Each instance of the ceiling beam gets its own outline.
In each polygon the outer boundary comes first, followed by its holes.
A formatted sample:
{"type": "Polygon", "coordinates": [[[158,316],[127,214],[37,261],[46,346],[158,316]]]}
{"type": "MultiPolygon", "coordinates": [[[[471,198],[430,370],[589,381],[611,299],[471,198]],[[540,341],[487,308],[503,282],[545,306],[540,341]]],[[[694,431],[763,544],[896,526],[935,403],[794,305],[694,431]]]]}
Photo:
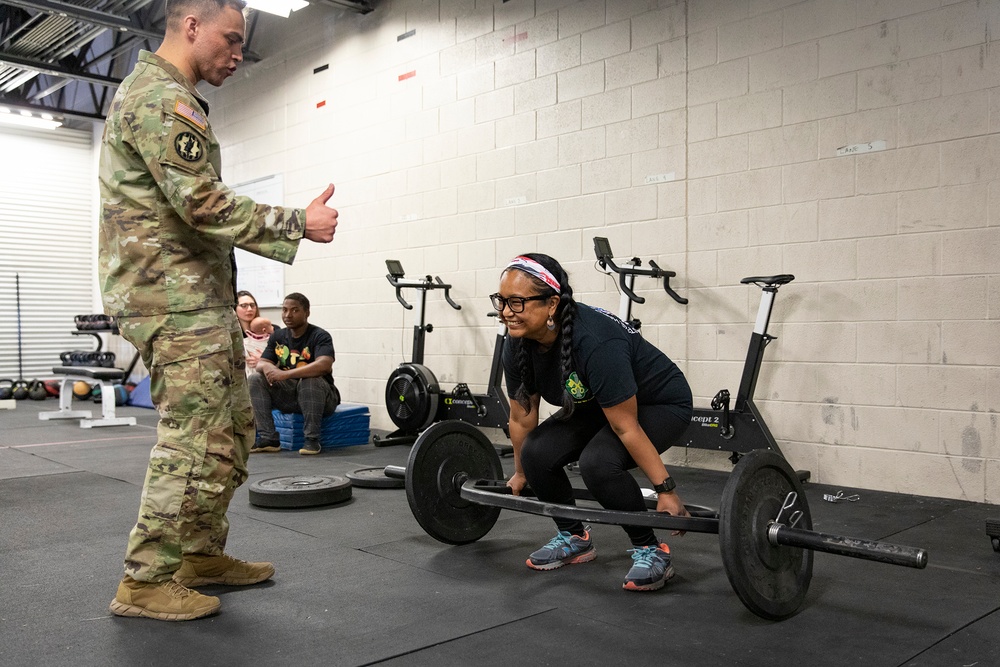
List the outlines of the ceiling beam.
{"type": "Polygon", "coordinates": [[[367,14],[374,10],[374,6],[370,0],[310,0],[311,3],[323,6],[338,8],[344,8],[351,9],[362,14],[367,14]]]}
{"type": "Polygon", "coordinates": [[[89,23],[122,32],[128,32],[152,39],[163,40],[163,32],[151,31],[135,26],[126,18],[121,16],[55,0],[2,0],[2,4],[19,7],[23,9],[31,9],[42,12],[77,19],[89,23]]]}
{"type": "Polygon", "coordinates": [[[119,87],[123,80],[97,74],[73,70],[53,64],[25,58],[0,51],[0,65],[33,71],[52,76],[72,79],[109,87],[119,87]]]}
{"type": "Polygon", "coordinates": [[[21,100],[10,100],[0,95],[0,106],[7,107],[13,109],[31,111],[35,113],[46,113],[61,117],[93,122],[104,122],[106,117],[102,114],[82,112],[77,110],[29,104],[21,100]]]}

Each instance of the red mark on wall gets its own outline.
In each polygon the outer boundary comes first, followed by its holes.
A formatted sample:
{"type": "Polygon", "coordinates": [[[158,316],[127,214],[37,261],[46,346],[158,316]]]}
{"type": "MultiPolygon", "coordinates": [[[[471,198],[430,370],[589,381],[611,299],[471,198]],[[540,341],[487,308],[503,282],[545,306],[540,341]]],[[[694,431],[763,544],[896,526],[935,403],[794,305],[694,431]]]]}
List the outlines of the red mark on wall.
{"type": "Polygon", "coordinates": [[[326,105],[326,101],[324,100],[317,103],[316,106],[317,109],[320,108],[324,107],[326,105]]]}
{"type": "Polygon", "coordinates": [[[410,78],[414,77],[416,75],[416,71],[414,70],[409,72],[402,74],[398,76],[398,81],[403,81],[410,78]]]}
{"type": "Polygon", "coordinates": [[[527,39],[528,35],[527,31],[520,33],[516,34],[510,38],[503,39],[504,42],[511,41],[516,43],[527,39]]]}

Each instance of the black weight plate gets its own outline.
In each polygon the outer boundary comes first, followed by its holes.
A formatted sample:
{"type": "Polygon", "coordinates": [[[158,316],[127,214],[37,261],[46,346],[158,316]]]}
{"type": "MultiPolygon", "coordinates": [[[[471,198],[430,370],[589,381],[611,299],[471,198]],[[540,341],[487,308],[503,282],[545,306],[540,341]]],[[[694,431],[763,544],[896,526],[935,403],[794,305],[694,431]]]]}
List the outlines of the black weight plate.
{"type": "Polygon", "coordinates": [[[387,410],[392,421],[400,430],[417,433],[427,427],[435,418],[438,406],[437,381],[432,372],[421,364],[403,364],[393,371],[387,382],[385,395],[387,410]]]}
{"type": "Polygon", "coordinates": [[[794,547],[771,545],[767,536],[769,525],[778,515],[788,493],[794,491],[798,496],[796,509],[803,512],[795,527],[806,530],[812,530],[811,517],[803,490],[796,474],[781,455],[765,450],[755,450],[743,456],[733,471],[724,489],[720,509],[719,537],[722,560],[729,581],[745,606],[760,617],[771,620],[780,620],[795,614],[806,595],[812,576],[813,554],[811,550],[794,547]]]}
{"type": "Polygon", "coordinates": [[[384,473],[384,466],[372,467],[360,468],[346,474],[354,486],[365,488],[389,488],[396,489],[405,487],[405,479],[387,477],[384,473]]]}
{"type": "Polygon", "coordinates": [[[351,481],[343,477],[314,475],[310,476],[288,476],[266,479],[253,483],[249,490],[249,502],[257,507],[274,508],[302,508],[333,504],[346,501],[352,497],[351,481]]]}
{"type": "Polygon", "coordinates": [[[502,480],[503,472],[499,457],[489,439],[476,428],[464,422],[449,420],[435,424],[422,433],[411,449],[406,468],[406,490],[408,502],[415,518],[428,534],[441,542],[458,545],[476,541],[490,531],[499,516],[500,508],[473,503],[461,497],[459,491],[462,478],[502,480]]]}

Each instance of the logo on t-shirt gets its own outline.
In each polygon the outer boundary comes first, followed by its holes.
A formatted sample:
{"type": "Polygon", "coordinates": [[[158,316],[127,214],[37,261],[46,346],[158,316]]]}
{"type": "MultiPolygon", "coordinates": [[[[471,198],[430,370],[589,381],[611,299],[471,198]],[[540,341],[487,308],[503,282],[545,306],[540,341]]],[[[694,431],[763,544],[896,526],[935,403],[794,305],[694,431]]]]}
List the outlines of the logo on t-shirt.
{"type": "Polygon", "coordinates": [[[311,352],[307,346],[301,351],[292,349],[287,346],[280,344],[275,344],[275,354],[278,359],[278,367],[283,370],[295,368],[308,364],[311,360],[311,352]]]}
{"type": "Polygon", "coordinates": [[[566,382],[566,389],[573,398],[575,400],[579,401],[585,398],[589,390],[584,385],[575,371],[572,371],[566,382]]]}

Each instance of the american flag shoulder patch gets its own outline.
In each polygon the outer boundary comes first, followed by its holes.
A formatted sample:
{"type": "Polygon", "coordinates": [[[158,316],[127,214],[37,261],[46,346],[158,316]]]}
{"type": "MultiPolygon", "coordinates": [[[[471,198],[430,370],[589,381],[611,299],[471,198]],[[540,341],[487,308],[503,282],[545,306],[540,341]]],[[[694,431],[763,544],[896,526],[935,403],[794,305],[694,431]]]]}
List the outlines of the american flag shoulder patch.
{"type": "Polygon", "coordinates": [[[202,114],[180,100],[175,101],[174,113],[186,119],[203,131],[207,128],[207,120],[202,114]]]}

